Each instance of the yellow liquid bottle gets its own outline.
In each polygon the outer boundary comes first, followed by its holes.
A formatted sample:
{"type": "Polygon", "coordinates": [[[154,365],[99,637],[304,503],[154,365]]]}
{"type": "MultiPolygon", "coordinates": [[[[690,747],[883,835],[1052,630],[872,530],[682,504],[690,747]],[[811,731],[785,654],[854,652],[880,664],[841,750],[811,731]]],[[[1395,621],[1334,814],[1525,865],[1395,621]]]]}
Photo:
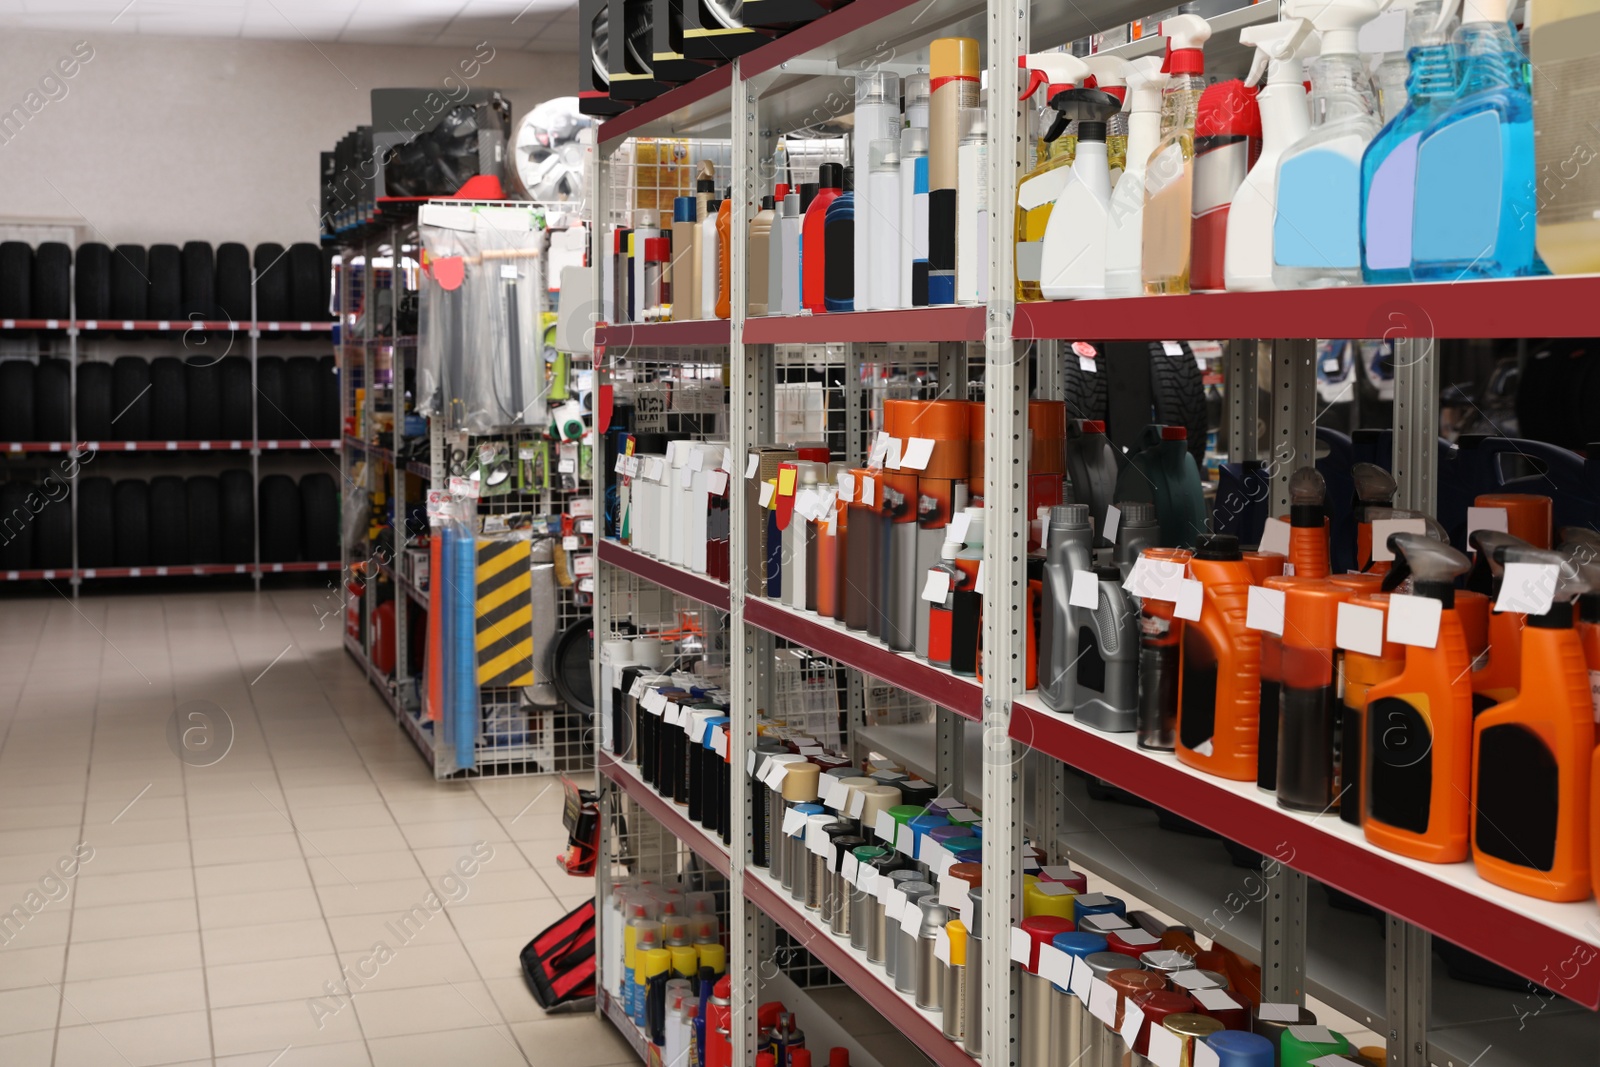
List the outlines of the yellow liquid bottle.
{"type": "Polygon", "coordinates": [[[1537,250],[1551,271],[1560,274],[1600,272],[1600,167],[1593,167],[1597,153],[1588,145],[1589,123],[1593,116],[1593,89],[1600,74],[1600,16],[1592,0],[1540,0],[1529,8],[1529,50],[1532,63],[1532,84],[1536,153],[1537,250]]]}
{"type": "Polygon", "coordinates": [[[1162,99],[1162,137],[1152,153],[1146,169],[1141,262],[1144,291],[1148,294],[1181,294],[1189,292],[1194,144],[1194,128],[1200,94],[1205,89],[1202,46],[1209,37],[1211,27],[1198,15],[1180,15],[1164,21],[1162,27],[1169,39],[1168,70],[1170,77],[1162,99]]]}
{"type": "Polygon", "coordinates": [[[1015,257],[1016,299],[1020,302],[1042,301],[1039,281],[1043,238],[1056,197],[1069,179],[1076,139],[1063,137],[1054,142],[1039,141],[1037,148],[1039,162],[1018,185],[1015,219],[1016,253],[1015,257]]]}

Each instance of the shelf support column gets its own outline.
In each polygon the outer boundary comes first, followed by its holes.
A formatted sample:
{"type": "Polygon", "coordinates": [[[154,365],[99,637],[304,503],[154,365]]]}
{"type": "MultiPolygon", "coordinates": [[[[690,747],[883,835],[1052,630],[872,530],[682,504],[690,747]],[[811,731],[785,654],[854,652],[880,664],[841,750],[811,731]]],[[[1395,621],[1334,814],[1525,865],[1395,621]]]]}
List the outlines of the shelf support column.
{"type": "Polygon", "coordinates": [[[1427,1067],[1427,1026],[1431,995],[1431,934],[1390,914],[1387,918],[1386,973],[1387,1064],[1391,1067],[1427,1067]]]}
{"type": "Polygon", "coordinates": [[[1261,994],[1264,1002],[1304,1004],[1307,921],[1307,878],[1303,873],[1293,870],[1272,857],[1264,857],[1262,874],[1267,884],[1267,894],[1263,902],[1262,959],[1261,994]]]}
{"type": "Polygon", "coordinates": [[[1269,467],[1272,483],[1270,514],[1274,517],[1287,517],[1289,510],[1289,481],[1294,471],[1315,463],[1315,357],[1316,345],[1312,339],[1277,339],[1273,343],[1273,378],[1269,467]]]}
{"type": "Polygon", "coordinates": [[[1259,397],[1258,376],[1258,342],[1253,340],[1235,340],[1227,343],[1225,379],[1228,425],[1228,460],[1234,463],[1250,462],[1258,458],[1259,397]]]}
{"type": "Polygon", "coordinates": [[[1393,471],[1398,487],[1396,506],[1416,509],[1431,514],[1435,506],[1435,475],[1438,459],[1439,387],[1435,340],[1428,338],[1405,337],[1393,339],[1395,376],[1394,439],[1393,471]]]}
{"type": "Polygon", "coordinates": [[[948,796],[964,804],[966,793],[964,729],[961,716],[940,706],[936,711],[937,735],[936,774],[937,780],[936,784],[941,795],[948,796]]]}

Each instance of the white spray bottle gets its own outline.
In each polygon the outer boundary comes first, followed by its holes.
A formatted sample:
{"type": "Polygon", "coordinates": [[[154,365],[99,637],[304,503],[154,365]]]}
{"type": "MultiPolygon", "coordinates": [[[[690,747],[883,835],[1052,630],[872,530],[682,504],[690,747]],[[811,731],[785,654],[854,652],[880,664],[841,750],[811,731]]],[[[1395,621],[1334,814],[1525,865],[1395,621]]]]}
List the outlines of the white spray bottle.
{"type": "Polygon", "coordinates": [[[1264,130],[1261,154],[1234,196],[1228,222],[1225,256],[1225,285],[1229,291],[1259,291],[1272,289],[1272,234],[1277,201],[1277,172],[1283,153],[1306,134],[1311,124],[1301,60],[1314,55],[1320,42],[1308,20],[1295,18],[1279,22],[1247,26],[1240,31],[1240,42],[1257,48],[1245,85],[1254,87],[1265,73],[1268,80],[1257,96],[1264,130]]]}
{"type": "Polygon", "coordinates": [[[1132,62],[1126,76],[1128,89],[1126,166],[1122,175],[1115,184],[1108,217],[1106,261],[1106,296],[1111,297],[1135,296],[1142,293],[1141,261],[1145,170],[1150,156],[1160,141],[1162,96],[1167,77],[1162,71],[1163,59],[1159,56],[1147,56],[1132,62]]]}
{"type": "MultiPolygon", "coordinates": [[[[1071,177],[1070,165],[1064,157],[1048,157],[1042,148],[1038,164],[1018,182],[1015,210],[1015,268],[1018,300],[1030,301],[1041,299],[1039,288],[1044,235],[1057,198],[1071,177]]],[[[1028,79],[1018,99],[1029,99],[1043,86],[1047,103],[1058,94],[1075,87],[1088,77],[1089,69],[1083,60],[1063,51],[1018,56],[1018,67],[1028,73],[1028,79]]],[[[1054,127],[1066,121],[1058,112],[1054,117],[1049,141],[1055,141],[1063,131],[1054,127]]]]}
{"type": "Polygon", "coordinates": [[[1105,296],[1105,258],[1111,189],[1107,140],[1108,119],[1120,111],[1122,100],[1099,89],[1081,88],[1068,90],[1052,97],[1050,103],[1063,119],[1073,120],[1077,131],[1077,147],[1069,181],[1060,192],[1046,227],[1043,243],[1040,286],[1044,299],[1087,299],[1105,296]]]}
{"type": "Polygon", "coordinates": [[[1124,108],[1107,121],[1107,151],[1113,189],[1126,167],[1128,131],[1128,118],[1126,107],[1128,93],[1127,80],[1133,63],[1120,57],[1108,54],[1086,57],[1085,62],[1097,82],[1094,87],[1110,94],[1123,102],[1124,108]]]}

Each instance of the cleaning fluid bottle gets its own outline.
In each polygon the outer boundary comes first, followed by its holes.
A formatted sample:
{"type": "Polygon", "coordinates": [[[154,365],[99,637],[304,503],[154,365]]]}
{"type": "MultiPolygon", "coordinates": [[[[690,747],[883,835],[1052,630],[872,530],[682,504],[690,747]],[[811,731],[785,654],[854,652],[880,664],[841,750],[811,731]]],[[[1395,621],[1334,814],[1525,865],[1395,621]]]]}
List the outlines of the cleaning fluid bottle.
{"type": "Polygon", "coordinates": [[[1259,698],[1260,632],[1245,627],[1251,573],[1234,535],[1205,533],[1187,567],[1204,588],[1200,618],[1182,625],[1178,687],[1176,755],[1181,762],[1216,776],[1239,781],[1254,781],[1257,776],[1259,698]]]}
{"type": "Polygon", "coordinates": [[[1291,498],[1289,560],[1297,577],[1325,578],[1330,574],[1328,522],[1325,509],[1326,485],[1323,476],[1313,467],[1304,467],[1294,472],[1289,479],[1289,493],[1291,498]]]}
{"type": "MultiPolygon", "coordinates": [[[[1473,731],[1469,652],[1455,602],[1455,579],[1469,569],[1469,560],[1451,546],[1414,533],[1390,534],[1389,546],[1412,577],[1412,595],[1434,599],[1442,606],[1434,645],[1408,644],[1402,673],[1369,689],[1365,723],[1362,828],[1367,839],[1380,848],[1426,862],[1446,863],[1463,861],[1469,853],[1470,799],[1462,787],[1470,781],[1473,731]]],[[[1397,593],[1390,598],[1390,621],[1397,609],[1397,593]]],[[[1386,587],[1402,569],[1397,565],[1385,580],[1386,587]]]]}
{"type": "Polygon", "coordinates": [[[701,302],[694,316],[706,321],[715,318],[719,292],[720,266],[719,258],[718,219],[722,202],[714,197],[705,201],[705,214],[697,221],[698,276],[695,290],[701,302]]]}
{"type": "Polygon", "coordinates": [[[1099,298],[1105,295],[1105,255],[1109,220],[1111,188],[1106,139],[1108,119],[1121,108],[1121,100],[1098,89],[1081,88],[1064,91],[1052,97],[1051,105],[1063,119],[1073,120],[1079,135],[1070,177],[1059,194],[1045,230],[1040,271],[1040,290],[1045,299],[1099,298]]]}
{"type": "Polygon", "coordinates": [[[1591,590],[1579,597],[1577,629],[1584,648],[1588,667],[1591,700],[1596,710],[1595,721],[1600,724],[1600,533],[1586,527],[1562,527],[1560,551],[1578,568],[1591,590]]]}
{"type": "Polygon", "coordinates": [[[1016,300],[1023,301],[1043,300],[1039,284],[1044,235],[1055,201],[1071,176],[1072,154],[1067,150],[1072,143],[1063,136],[1067,118],[1049,105],[1056,96],[1076,87],[1089,73],[1084,61],[1063,51],[1019,56],[1018,67],[1028,72],[1028,81],[1019,99],[1031,98],[1042,86],[1046,89],[1045,104],[1035,115],[1038,126],[1034,167],[1018,182],[1015,211],[1015,250],[1016,300]]]}
{"type": "Polygon", "coordinates": [[[1088,507],[1081,503],[1051,507],[1047,534],[1038,649],[1038,694],[1045,706],[1060,713],[1073,713],[1078,697],[1076,674],[1081,661],[1087,617],[1093,613],[1069,603],[1069,598],[1076,573],[1093,573],[1092,534],[1088,507]]]}
{"type": "Polygon", "coordinates": [[[1189,293],[1193,190],[1194,130],[1200,95],[1205,88],[1203,46],[1210,36],[1210,24],[1198,14],[1181,14],[1162,22],[1162,32],[1167,38],[1167,50],[1162,70],[1169,76],[1162,93],[1162,137],[1146,162],[1141,263],[1144,292],[1151,294],[1189,293]]]}
{"type": "Polygon", "coordinates": [[[1389,0],[1290,0],[1289,15],[1308,18],[1321,33],[1321,55],[1311,65],[1313,124],[1308,132],[1286,151],[1279,166],[1277,209],[1273,231],[1274,284],[1279,289],[1360,283],[1360,174],[1362,153],[1380,128],[1375,93],[1357,42],[1359,30],[1386,6],[1389,0]]]}
{"type": "Polygon", "coordinates": [[[866,307],[873,309],[892,309],[900,306],[901,273],[904,260],[900,229],[900,137],[898,130],[893,137],[874,138],[869,145],[869,172],[866,180],[871,187],[870,207],[863,207],[862,228],[870,230],[871,269],[859,284],[867,293],[866,307]]]}
{"type": "Polygon", "coordinates": [[[1522,646],[1522,677],[1527,681],[1519,695],[1486,711],[1475,720],[1472,768],[1473,821],[1472,854],[1477,871],[1485,880],[1537,898],[1556,901],[1586,900],[1591,894],[1588,804],[1595,729],[1584,650],[1575,623],[1574,599],[1595,591],[1570,559],[1550,550],[1509,547],[1495,550],[1501,561],[1543,565],[1554,584],[1554,597],[1547,613],[1528,616],[1522,646]]]}
{"type": "Polygon", "coordinates": [[[1114,499],[1146,502],[1154,505],[1161,531],[1161,544],[1174,547],[1191,547],[1206,530],[1206,515],[1202,484],[1198,468],[1187,447],[1187,431],[1183,426],[1151,426],[1146,428],[1136,449],[1118,476],[1114,499]]]}
{"type": "MultiPolygon", "coordinates": [[[[1547,272],[1536,251],[1537,191],[1532,101],[1521,51],[1508,21],[1509,0],[1462,0],[1463,19],[1454,37],[1461,78],[1457,98],[1422,134],[1418,142],[1412,244],[1412,276],[1419,281],[1524,276],[1547,272]]],[[[1441,27],[1454,12],[1455,1],[1449,0],[1440,14],[1441,27]]]]}
{"type": "Polygon", "coordinates": [[[800,208],[800,193],[790,190],[783,198],[781,215],[777,218],[775,240],[779,250],[773,269],[777,272],[779,300],[776,306],[769,306],[769,315],[797,315],[802,308],[800,249],[803,218],[800,208]]]}
{"type": "Polygon", "coordinates": [[[714,307],[715,318],[727,320],[731,315],[731,225],[732,191],[730,187],[719,206],[716,223],[717,250],[717,295],[714,307]]]}
{"type": "Polygon", "coordinates": [[[855,228],[853,167],[845,167],[840,193],[829,204],[824,220],[823,244],[825,249],[824,280],[824,307],[828,312],[854,311],[855,277],[855,228]]]}
{"type": "Polygon", "coordinates": [[[1407,85],[1408,100],[1373,140],[1362,157],[1361,249],[1363,279],[1371,284],[1397,284],[1411,281],[1412,240],[1418,143],[1423,133],[1455,99],[1457,74],[1447,20],[1441,21],[1440,0],[1417,0],[1410,12],[1406,28],[1410,69],[1407,85]]]}
{"type": "MultiPolygon", "coordinates": [[[[1486,660],[1473,662],[1471,682],[1474,715],[1517,696],[1521,687],[1522,641],[1527,620],[1523,613],[1512,611],[1493,611],[1489,618],[1489,636],[1486,660]]],[[[1467,589],[1487,594],[1492,604],[1498,597],[1504,577],[1504,560],[1506,551],[1535,548],[1525,540],[1501,531],[1478,529],[1471,534],[1470,543],[1476,554],[1475,564],[1466,584],[1467,589]]]]}
{"type": "Polygon", "coordinates": [[[1592,89],[1600,80],[1600,23],[1591,0],[1543,0],[1526,8],[1525,25],[1529,35],[1535,126],[1543,135],[1536,138],[1536,164],[1543,183],[1553,174],[1558,177],[1553,189],[1546,183],[1535,226],[1539,253],[1550,269],[1559,274],[1600,272],[1600,186],[1591,167],[1597,153],[1586,135],[1592,116],[1592,89]]]}
{"type": "Polygon", "coordinates": [[[1192,214],[1191,289],[1199,291],[1221,291],[1225,286],[1225,262],[1228,224],[1232,202],[1252,166],[1259,161],[1263,135],[1263,121],[1256,93],[1236,78],[1211,84],[1200,96],[1195,127],[1194,184],[1192,214]]]}
{"type": "Polygon", "coordinates": [[[1088,504],[1096,535],[1095,547],[1103,547],[1111,543],[1105,536],[1107,509],[1115,498],[1119,476],[1127,461],[1123,451],[1106,436],[1104,422],[1097,420],[1083,420],[1069,423],[1067,458],[1070,503],[1088,504]]]}
{"type": "Polygon", "coordinates": [[[769,274],[776,204],[774,196],[762,196],[760,211],[752,217],[748,226],[749,268],[747,303],[747,316],[763,316],[768,314],[768,302],[770,289],[769,274]]]}
{"type": "Polygon", "coordinates": [[[1142,294],[1141,254],[1146,164],[1160,140],[1162,97],[1167,76],[1162,72],[1164,62],[1161,57],[1147,56],[1131,62],[1127,78],[1127,135],[1124,172],[1114,185],[1107,230],[1106,275],[1107,296],[1123,297],[1142,294]]]}
{"type": "Polygon", "coordinates": [[[1357,498],[1353,516],[1356,523],[1357,567],[1364,572],[1385,573],[1389,568],[1389,561],[1374,561],[1372,550],[1372,519],[1368,512],[1374,508],[1390,509],[1399,488],[1391,472],[1375,464],[1360,462],[1352,465],[1351,472],[1357,498]]]}
{"type": "MultiPolygon", "coordinates": [[[[843,165],[832,162],[823,162],[819,169],[819,189],[809,206],[805,208],[801,239],[802,303],[804,308],[814,313],[825,313],[825,269],[826,263],[825,222],[829,205],[842,193],[843,177],[843,165]]],[[[851,252],[852,264],[854,251],[852,242],[851,252]]]]}
{"type": "Polygon", "coordinates": [[[1245,85],[1255,86],[1265,73],[1267,82],[1256,95],[1262,126],[1262,151],[1234,195],[1228,217],[1224,263],[1225,287],[1231,291],[1259,291],[1272,289],[1272,234],[1277,205],[1278,167],[1284,152],[1303,137],[1311,125],[1301,60],[1313,54],[1318,42],[1307,19],[1290,19],[1245,27],[1240,32],[1240,42],[1257,48],[1245,85]]]}
{"type": "Polygon", "coordinates": [[[1115,97],[1121,106],[1107,121],[1106,145],[1111,184],[1114,189],[1126,167],[1129,116],[1125,109],[1128,97],[1127,79],[1133,68],[1131,62],[1118,56],[1107,54],[1087,57],[1084,61],[1095,80],[1094,87],[1115,97]]]}

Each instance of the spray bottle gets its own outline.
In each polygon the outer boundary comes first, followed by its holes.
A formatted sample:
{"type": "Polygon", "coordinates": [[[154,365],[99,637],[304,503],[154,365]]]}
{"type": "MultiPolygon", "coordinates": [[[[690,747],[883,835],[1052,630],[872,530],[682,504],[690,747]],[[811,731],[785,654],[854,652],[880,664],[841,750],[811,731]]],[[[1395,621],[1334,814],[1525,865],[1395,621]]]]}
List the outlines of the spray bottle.
{"type": "Polygon", "coordinates": [[[1361,242],[1363,280],[1371,284],[1397,284],[1411,281],[1412,239],[1418,142],[1423,132],[1452,104],[1457,88],[1457,73],[1446,20],[1441,22],[1440,0],[1418,0],[1412,8],[1406,26],[1410,70],[1407,82],[1407,101],[1368,146],[1361,164],[1362,191],[1361,242]]]}
{"type": "Polygon", "coordinates": [[[714,197],[714,192],[711,198],[704,201],[704,214],[698,218],[696,227],[697,241],[697,263],[699,271],[694,291],[698,294],[699,305],[689,316],[705,320],[715,319],[720,275],[718,227],[718,218],[722,201],[714,197]]]}
{"type": "Polygon", "coordinates": [[[829,205],[825,215],[823,243],[826,257],[824,269],[824,307],[828,312],[853,311],[856,286],[855,259],[855,222],[854,167],[845,167],[841,192],[829,205]]]}
{"type": "Polygon", "coordinates": [[[1224,265],[1225,285],[1229,291],[1257,291],[1273,289],[1272,266],[1273,226],[1277,208],[1278,166],[1285,151],[1308,133],[1310,120],[1301,61],[1315,51],[1318,41],[1307,19],[1288,19],[1278,22],[1253,25],[1240,30],[1240,42],[1258,49],[1244,85],[1255,86],[1265,73],[1267,82],[1256,95],[1263,129],[1261,153],[1235,193],[1228,217],[1224,265]]]}
{"type": "Polygon", "coordinates": [[[1561,540],[1560,550],[1577,566],[1592,588],[1578,599],[1579,615],[1577,629],[1584,648],[1588,666],[1591,699],[1596,709],[1596,722],[1600,724],[1600,533],[1587,527],[1564,527],[1560,530],[1561,540]]]}
{"type": "Polygon", "coordinates": [[[887,267],[883,260],[895,258],[894,245],[878,245],[873,242],[871,220],[877,211],[872,204],[873,187],[870,180],[872,144],[875,140],[892,137],[898,138],[901,127],[900,104],[900,78],[896,73],[879,70],[866,70],[855,74],[855,101],[851,157],[854,164],[857,187],[854,191],[855,211],[859,215],[861,224],[854,233],[853,271],[861,290],[855,302],[863,310],[892,308],[894,303],[874,303],[875,292],[866,280],[887,267]]]}
{"type": "Polygon", "coordinates": [[[1306,467],[1294,472],[1289,481],[1289,490],[1291,499],[1289,561],[1293,566],[1295,575],[1300,577],[1323,578],[1330,574],[1328,522],[1325,509],[1326,485],[1323,476],[1313,467],[1306,467]]]}
{"type": "Polygon", "coordinates": [[[1200,95],[1205,88],[1203,46],[1211,34],[1209,23],[1197,14],[1182,14],[1163,21],[1161,30],[1167,38],[1167,51],[1162,71],[1169,75],[1162,94],[1162,137],[1146,163],[1141,271],[1146,294],[1185,293],[1189,292],[1193,193],[1194,131],[1200,95]]]}
{"type": "Polygon", "coordinates": [[[1285,152],[1279,168],[1277,211],[1273,231],[1274,283],[1279,289],[1360,283],[1360,175],[1362,154],[1380,128],[1375,91],[1357,42],[1359,30],[1385,7],[1390,0],[1291,0],[1289,15],[1308,18],[1321,33],[1321,56],[1311,64],[1313,124],[1308,133],[1285,152]]]}
{"type": "Polygon", "coordinates": [[[1390,472],[1372,463],[1355,463],[1351,469],[1357,500],[1353,515],[1356,522],[1357,566],[1363,572],[1385,573],[1389,568],[1388,561],[1377,562],[1372,560],[1372,519],[1368,513],[1373,508],[1391,509],[1398,490],[1396,481],[1390,472]]]}
{"type": "Polygon", "coordinates": [[[777,248],[777,260],[773,268],[777,282],[778,301],[776,305],[769,305],[769,315],[798,315],[802,307],[801,290],[800,241],[803,219],[800,209],[800,193],[791,190],[783,197],[781,214],[777,220],[774,242],[777,248]]]}
{"type": "MultiPolygon", "coordinates": [[[[842,192],[844,172],[841,163],[823,162],[819,169],[819,191],[804,211],[801,241],[801,302],[804,308],[815,314],[825,313],[825,268],[827,259],[825,233],[825,221],[829,206],[842,192]]],[[[853,240],[851,254],[853,266],[853,240]]]]}
{"type": "MultiPolygon", "coordinates": [[[[1362,828],[1367,839],[1380,848],[1426,862],[1446,863],[1463,861],[1469,853],[1470,799],[1460,786],[1470,782],[1472,755],[1472,706],[1467,643],[1455,605],[1455,579],[1469,569],[1469,560],[1456,549],[1420,534],[1399,533],[1389,536],[1389,547],[1407,566],[1393,568],[1385,582],[1386,587],[1404,571],[1412,576],[1413,595],[1438,600],[1442,608],[1434,646],[1407,645],[1404,669],[1398,676],[1370,688],[1365,724],[1362,828]]],[[[1390,601],[1390,622],[1397,607],[1393,595],[1390,601]]]]}
{"type": "Polygon", "coordinates": [[[1225,288],[1225,259],[1231,204],[1253,164],[1258,162],[1263,140],[1263,120],[1256,94],[1237,78],[1211,84],[1201,95],[1196,119],[1191,268],[1191,288],[1198,291],[1220,291],[1225,288]]]}
{"type": "MultiPolygon", "coordinates": [[[[1474,715],[1517,696],[1520,688],[1522,655],[1521,644],[1527,616],[1515,611],[1494,611],[1490,614],[1487,658],[1481,662],[1474,662],[1471,683],[1474,715]]],[[[1493,602],[1498,596],[1504,576],[1504,553],[1509,550],[1534,548],[1529,543],[1513,535],[1499,531],[1480,529],[1471,534],[1470,543],[1476,554],[1476,563],[1467,583],[1467,589],[1487,594],[1493,602]]]]}
{"type": "MultiPolygon", "coordinates": [[[[1508,20],[1509,0],[1462,0],[1463,20],[1454,37],[1460,72],[1459,96],[1422,134],[1418,144],[1412,243],[1412,276],[1419,281],[1524,276],[1548,273],[1536,251],[1537,189],[1532,102],[1521,51],[1508,20]]],[[[1453,0],[1444,6],[1435,30],[1442,30],[1457,6],[1453,0]]]]}
{"type": "Polygon", "coordinates": [[[1167,80],[1162,57],[1148,56],[1132,62],[1127,76],[1128,100],[1126,161],[1124,172],[1114,187],[1107,233],[1106,296],[1121,297],[1138,295],[1143,292],[1141,269],[1146,166],[1161,137],[1161,115],[1163,91],[1167,80]]]}
{"type": "Polygon", "coordinates": [[[870,264],[868,271],[859,284],[865,295],[865,307],[871,309],[892,309],[900,306],[902,268],[904,259],[900,229],[900,136],[897,131],[893,136],[873,139],[870,144],[867,184],[870,188],[870,199],[864,203],[858,202],[856,212],[862,216],[860,228],[868,232],[870,264]]]}
{"type": "Polygon", "coordinates": [[[1046,87],[1046,105],[1037,112],[1040,136],[1037,142],[1036,165],[1017,185],[1015,217],[1015,249],[1016,297],[1018,301],[1042,300],[1039,284],[1044,238],[1054,204],[1070,177],[1072,158],[1063,135],[1068,117],[1050,106],[1057,96],[1077,87],[1090,73],[1084,61],[1063,51],[1018,56],[1018,67],[1028,72],[1028,81],[1019,99],[1031,98],[1041,87],[1046,87]]]}
{"type": "Polygon", "coordinates": [[[1472,766],[1473,821],[1472,854],[1477,871],[1486,880],[1543,900],[1582,901],[1591,895],[1589,843],[1589,789],[1595,730],[1583,644],[1575,627],[1575,599],[1594,590],[1571,559],[1550,550],[1507,546],[1494,549],[1500,561],[1543,565],[1555,591],[1549,612],[1528,616],[1522,644],[1522,674],[1526,682],[1520,695],[1482,713],[1475,721],[1472,766]]]}
{"type": "Polygon", "coordinates": [[[1129,118],[1125,109],[1128,98],[1128,78],[1133,68],[1131,62],[1114,55],[1107,54],[1088,57],[1084,60],[1095,80],[1095,87],[1115,97],[1123,107],[1107,120],[1107,152],[1111,184],[1115,187],[1126,168],[1129,118]]]}
{"type": "Polygon", "coordinates": [[[1099,298],[1105,295],[1106,251],[1109,222],[1111,187],[1107,143],[1107,120],[1122,107],[1119,98],[1097,89],[1067,89],[1051,98],[1051,107],[1058,113],[1057,128],[1074,119],[1079,138],[1069,179],[1057,196],[1058,211],[1052,211],[1045,230],[1040,271],[1040,290],[1045,299],[1099,298]]]}

